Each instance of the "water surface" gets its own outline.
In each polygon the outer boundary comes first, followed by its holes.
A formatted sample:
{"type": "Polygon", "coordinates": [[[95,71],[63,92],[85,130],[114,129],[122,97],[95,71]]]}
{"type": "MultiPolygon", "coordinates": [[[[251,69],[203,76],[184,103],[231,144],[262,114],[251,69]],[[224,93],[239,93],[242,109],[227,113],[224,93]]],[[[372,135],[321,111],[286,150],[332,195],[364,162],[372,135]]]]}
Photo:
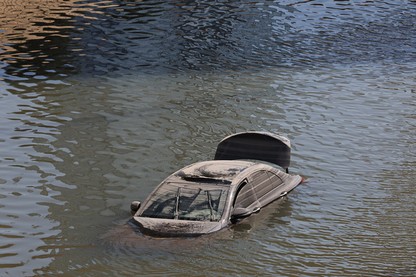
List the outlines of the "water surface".
{"type": "Polygon", "coordinates": [[[83,275],[186,275],[367,276],[412,276],[416,274],[416,229],[414,194],[416,155],[415,147],[416,27],[414,17],[415,1],[364,1],[142,1],[32,1],[24,4],[16,1],[4,2],[0,8],[0,271],[3,276],[83,275]],[[216,143],[231,133],[246,130],[270,131],[289,136],[293,146],[291,171],[307,176],[310,182],[299,187],[286,198],[271,205],[255,216],[223,232],[198,239],[155,239],[141,236],[128,225],[130,201],[143,199],[168,174],[190,163],[213,158],[216,143]]]}

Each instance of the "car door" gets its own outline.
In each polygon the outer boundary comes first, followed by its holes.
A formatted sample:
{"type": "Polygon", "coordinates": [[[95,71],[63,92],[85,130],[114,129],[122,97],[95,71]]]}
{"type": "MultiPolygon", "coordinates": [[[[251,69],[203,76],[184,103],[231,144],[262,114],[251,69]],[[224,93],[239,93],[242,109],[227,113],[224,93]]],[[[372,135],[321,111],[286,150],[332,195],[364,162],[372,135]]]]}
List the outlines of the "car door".
{"type": "Polygon", "coordinates": [[[252,186],[250,182],[246,179],[245,180],[241,182],[237,191],[233,206],[235,208],[245,208],[254,211],[260,208],[260,204],[258,201],[252,186]]]}
{"type": "Polygon", "coordinates": [[[282,192],[281,190],[283,183],[282,179],[281,179],[276,175],[269,171],[265,170],[259,170],[254,173],[249,177],[248,181],[252,184],[253,190],[261,207],[266,205],[280,197],[282,192]]]}

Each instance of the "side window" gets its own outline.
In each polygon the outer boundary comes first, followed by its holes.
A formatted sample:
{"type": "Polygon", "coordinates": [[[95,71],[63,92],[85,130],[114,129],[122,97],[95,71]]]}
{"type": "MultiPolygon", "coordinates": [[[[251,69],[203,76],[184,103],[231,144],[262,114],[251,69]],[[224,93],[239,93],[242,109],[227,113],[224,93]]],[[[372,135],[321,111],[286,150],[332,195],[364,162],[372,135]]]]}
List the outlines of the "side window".
{"type": "Polygon", "coordinates": [[[251,176],[251,182],[253,186],[255,192],[258,199],[262,204],[263,205],[267,204],[268,203],[263,203],[262,199],[268,198],[266,197],[270,195],[269,193],[271,192],[282,184],[283,182],[278,176],[268,171],[262,170],[255,173],[251,176]]]}
{"type": "Polygon", "coordinates": [[[273,189],[273,185],[270,181],[270,179],[267,171],[262,170],[255,173],[251,176],[253,187],[258,199],[260,199],[273,189]]]}
{"type": "Polygon", "coordinates": [[[268,172],[268,173],[270,177],[270,181],[272,184],[274,188],[276,188],[282,185],[283,184],[283,180],[277,175],[270,172],[268,172]]]}
{"type": "Polygon", "coordinates": [[[251,184],[246,181],[242,181],[244,182],[240,185],[239,191],[238,189],[237,194],[235,201],[234,202],[234,206],[235,208],[239,207],[243,208],[247,208],[252,204],[257,201],[257,199],[252,188],[251,184]]]}

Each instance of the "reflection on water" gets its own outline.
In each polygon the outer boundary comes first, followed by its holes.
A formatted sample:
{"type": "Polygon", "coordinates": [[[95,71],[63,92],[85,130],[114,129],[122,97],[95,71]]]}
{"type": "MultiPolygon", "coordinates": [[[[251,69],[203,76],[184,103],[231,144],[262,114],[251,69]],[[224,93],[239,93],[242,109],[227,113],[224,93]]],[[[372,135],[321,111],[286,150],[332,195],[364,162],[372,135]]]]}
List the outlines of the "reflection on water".
{"type": "Polygon", "coordinates": [[[0,6],[0,212],[0,275],[13,276],[69,274],[80,275],[132,275],[137,273],[162,275],[168,272],[179,275],[221,274],[306,276],[353,275],[413,276],[416,256],[413,186],[415,175],[415,48],[414,1],[378,1],[254,1],[241,3],[233,1],[38,1],[23,3],[8,0],[0,6]],[[257,215],[223,232],[197,240],[163,240],[144,237],[127,225],[130,201],[143,199],[168,174],[192,162],[213,158],[215,144],[226,135],[242,130],[266,130],[287,135],[294,142],[292,171],[308,176],[310,181],[281,202],[274,203],[257,215]]]}
{"type": "Polygon", "coordinates": [[[63,77],[70,73],[101,74],[131,71],[151,73],[173,73],[192,70],[255,70],[269,66],[325,66],[329,63],[371,62],[382,60],[400,62],[413,61],[415,37],[411,35],[414,31],[413,16],[414,6],[410,3],[397,5],[387,2],[372,6],[366,2],[351,4],[344,1],[327,1],[321,4],[313,1],[278,3],[257,1],[247,3],[199,1],[177,1],[170,3],[159,1],[129,2],[119,3],[108,1],[90,3],[75,1],[31,1],[22,9],[21,4],[12,2],[3,8],[3,15],[0,20],[3,30],[0,34],[3,52],[1,58],[13,76],[29,75],[36,79],[45,76],[49,79],[56,76],[63,77]]]}

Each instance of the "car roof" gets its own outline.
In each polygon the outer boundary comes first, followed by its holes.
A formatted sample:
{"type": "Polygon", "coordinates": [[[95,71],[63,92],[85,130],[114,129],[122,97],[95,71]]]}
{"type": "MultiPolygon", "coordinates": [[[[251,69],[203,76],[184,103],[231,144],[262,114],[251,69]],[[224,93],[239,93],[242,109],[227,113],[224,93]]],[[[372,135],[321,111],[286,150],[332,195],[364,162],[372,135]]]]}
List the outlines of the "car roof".
{"type": "Polygon", "coordinates": [[[210,179],[221,180],[231,182],[239,174],[248,168],[256,164],[257,163],[249,161],[241,160],[213,160],[207,161],[199,162],[192,164],[180,170],[172,175],[185,179],[199,178],[202,179],[210,179]]]}

